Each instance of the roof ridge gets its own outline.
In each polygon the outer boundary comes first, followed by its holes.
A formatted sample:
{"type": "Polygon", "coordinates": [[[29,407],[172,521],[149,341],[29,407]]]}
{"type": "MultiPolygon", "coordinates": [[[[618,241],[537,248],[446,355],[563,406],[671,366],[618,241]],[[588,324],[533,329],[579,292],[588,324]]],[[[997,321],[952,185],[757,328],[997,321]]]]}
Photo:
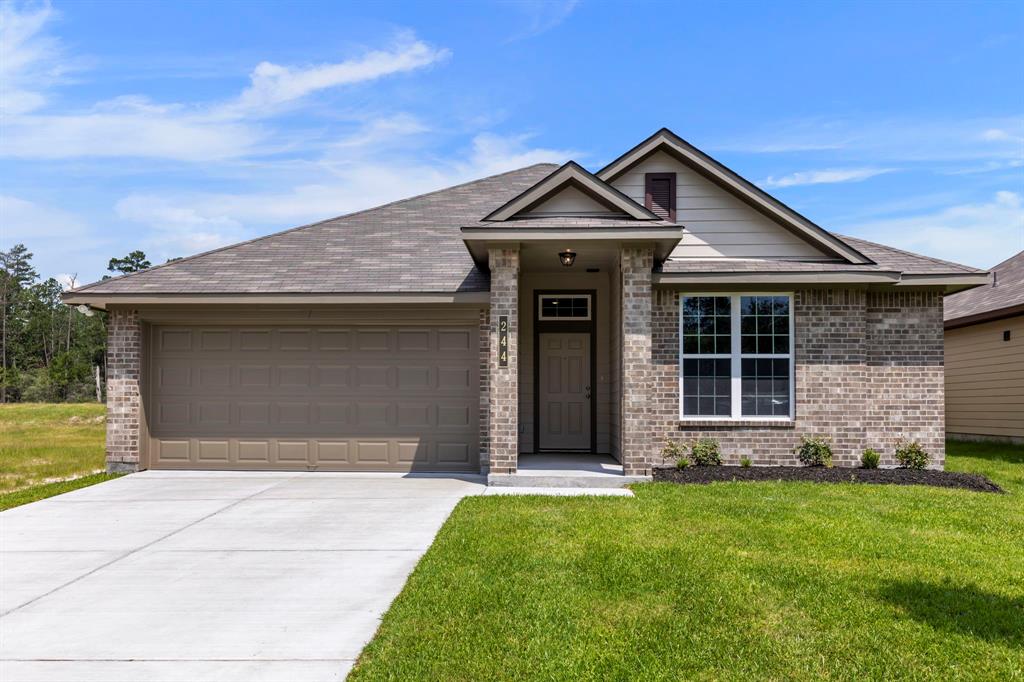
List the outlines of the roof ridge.
{"type": "Polygon", "coordinates": [[[985,273],[987,271],[958,263],[921,254],[857,237],[832,233],[835,236],[845,241],[847,239],[867,244],[891,251],[945,265],[950,265],[965,271],[980,273],[985,273]]]}
{"type": "Polygon", "coordinates": [[[1000,269],[1004,266],[1018,259],[1024,260],[1024,249],[1018,253],[1013,255],[1006,259],[996,264],[990,268],[990,271],[996,271],[1000,269]]]}
{"type": "Polygon", "coordinates": [[[172,265],[176,265],[202,257],[258,242],[267,239],[318,226],[332,221],[356,216],[452,190],[542,166],[554,166],[558,168],[557,164],[546,162],[540,162],[534,164],[491,175],[389,202],[379,205],[343,214],[249,239],[173,260],[142,270],[95,281],[63,293],[78,293],[95,286],[125,279],[139,274],[148,273],[172,265]]]}

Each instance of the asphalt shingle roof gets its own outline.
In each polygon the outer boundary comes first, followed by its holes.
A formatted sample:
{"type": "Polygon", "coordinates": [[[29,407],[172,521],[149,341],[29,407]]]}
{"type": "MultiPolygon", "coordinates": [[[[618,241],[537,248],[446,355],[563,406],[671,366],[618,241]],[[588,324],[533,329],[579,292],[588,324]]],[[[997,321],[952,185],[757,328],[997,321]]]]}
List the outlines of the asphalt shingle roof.
{"type": "Polygon", "coordinates": [[[257,294],[306,293],[395,293],[418,292],[438,293],[488,291],[488,276],[477,269],[461,238],[460,226],[473,223],[538,182],[559,166],[552,164],[539,164],[328,220],[165,264],[145,271],[88,285],[76,291],[92,294],[109,293],[234,293],[257,294]]]}
{"type": "Polygon", "coordinates": [[[1024,306],[1024,250],[992,268],[990,272],[989,284],[945,297],[944,316],[946,322],[970,316],[993,312],[1017,306],[1024,306]]]}
{"type": "MultiPolygon", "coordinates": [[[[482,226],[481,219],[551,174],[557,165],[539,164],[290,230],[164,264],[148,270],[87,285],[74,291],[89,294],[248,294],[441,293],[488,291],[488,275],[477,268],[463,242],[461,226],[482,226]]],[[[682,259],[666,261],[661,272],[697,272],[896,271],[908,274],[968,274],[982,271],[853,238],[841,237],[845,242],[876,262],[872,264],[767,260],[735,261],[682,259]]],[[[570,228],[666,227],[673,223],[606,217],[540,217],[500,222],[503,227],[570,228]]]]}
{"type": "Polygon", "coordinates": [[[682,259],[665,261],[661,271],[667,273],[741,272],[895,272],[910,275],[981,274],[982,270],[916,254],[857,238],[835,235],[875,262],[868,264],[854,264],[843,262],[802,261],[773,259],[757,260],[728,260],[682,259]]]}

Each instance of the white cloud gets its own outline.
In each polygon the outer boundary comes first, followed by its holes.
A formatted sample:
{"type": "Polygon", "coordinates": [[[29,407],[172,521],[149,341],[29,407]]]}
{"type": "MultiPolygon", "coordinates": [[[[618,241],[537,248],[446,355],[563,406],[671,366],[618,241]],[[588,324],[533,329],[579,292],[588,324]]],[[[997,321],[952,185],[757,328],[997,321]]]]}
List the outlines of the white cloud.
{"type": "Polygon", "coordinates": [[[419,40],[410,31],[400,33],[394,45],[389,50],[373,50],[359,57],[338,63],[331,63],[301,68],[291,68],[265,61],[260,63],[250,75],[251,84],[236,101],[220,109],[220,114],[240,116],[265,113],[277,106],[298,100],[320,90],[370,81],[391,75],[417,70],[442,61],[450,56],[450,50],[433,47],[419,40]]]}
{"type": "Polygon", "coordinates": [[[127,95],[100,102],[86,109],[55,112],[46,110],[48,92],[75,63],[63,55],[56,40],[44,33],[55,14],[48,5],[19,11],[11,3],[0,6],[0,78],[3,82],[0,156],[27,159],[54,159],[88,157],[131,157],[191,162],[206,162],[272,153],[294,145],[296,133],[287,141],[280,130],[259,122],[318,92],[418,70],[446,59],[450,51],[418,41],[411,32],[401,32],[389,48],[372,50],[348,60],[305,67],[290,67],[263,61],[250,73],[250,85],[237,96],[217,101],[189,103],[157,103],[138,95],[127,95]]]}
{"type": "Polygon", "coordinates": [[[837,231],[939,258],[979,267],[990,267],[1024,248],[1024,205],[1021,194],[1009,191],[999,191],[989,202],[952,206],[936,212],[907,217],[896,217],[848,226],[837,231]]]}
{"type": "Polygon", "coordinates": [[[122,220],[144,226],[147,230],[140,236],[140,244],[147,253],[156,258],[155,262],[218,248],[245,239],[247,234],[240,222],[224,215],[204,214],[195,207],[176,204],[163,197],[152,195],[132,195],[122,199],[115,204],[115,212],[122,220]]]}
{"type": "Polygon", "coordinates": [[[66,211],[8,195],[0,195],[0,232],[4,242],[16,243],[36,239],[56,238],[61,239],[79,237],[85,229],[85,223],[73,214],[66,211]]]}
{"type": "Polygon", "coordinates": [[[568,18],[579,4],[579,0],[520,0],[519,2],[511,3],[507,7],[517,10],[527,18],[527,26],[520,32],[512,36],[508,42],[526,39],[542,34],[558,26],[568,18]]]}
{"type": "Polygon", "coordinates": [[[761,186],[769,188],[780,188],[804,185],[852,182],[859,182],[875,176],[891,172],[896,169],[888,168],[850,168],[846,169],[831,169],[797,172],[776,178],[771,176],[759,182],[761,186]]]}
{"type": "Polygon", "coordinates": [[[1021,143],[1024,138],[1024,115],[952,120],[882,119],[867,122],[840,120],[814,119],[774,124],[769,128],[761,128],[711,146],[718,150],[749,153],[782,153],[828,151],[832,158],[867,160],[874,162],[919,162],[1018,159],[1022,157],[1021,143]]]}
{"type": "Polygon", "coordinates": [[[4,141],[0,148],[0,155],[26,159],[53,159],[83,157],[139,157],[193,162],[225,160],[252,153],[267,135],[256,126],[228,121],[216,121],[181,107],[155,105],[134,96],[101,103],[91,110],[77,114],[39,115],[12,118],[5,123],[4,141]]]}
{"type": "MultiPolygon", "coordinates": [[[[187,250],[189,235],[210,234],[219,237],[210,241],[214,248],[267,230],[252,230],[251,225],[282,229],[340,215],[506,171],[542,162],[561,163],[572,155],[572,151],[527,147],[528,136],[501,137],[493,134],[481,134],[474,138],[471,148],[461,157],[445,162],[408,153],[394,153],[406,147],[401,135],[381,147],[363,151],[353,148],[353,155],[323,161],[330,174],[329,179],[298,184],[279,192],[256,191],[241,193],[197,193],[164,197],[152,195],[132,195],[118,202],[115,209],[121,218],[148,226],[161,236],[179,235],[180,256],[202,249],[187,250]]],[[[411,125],[409,134],[415,134],[420,129],[411,125]]]]}
{"type": "Polygon", "coordinates": [[[60,48],[56,40],[40,34],[45,26],[56,15],[48,3],[22,12],[17,11],[14,5],[6,2],[0,5],[0,81],[3,85],[0,95],[0,113],[7,115],[25,113],[42,107],[47,100],[39,90],[40,86],[51,83],[60,72],[59,64],[60,48]]]}

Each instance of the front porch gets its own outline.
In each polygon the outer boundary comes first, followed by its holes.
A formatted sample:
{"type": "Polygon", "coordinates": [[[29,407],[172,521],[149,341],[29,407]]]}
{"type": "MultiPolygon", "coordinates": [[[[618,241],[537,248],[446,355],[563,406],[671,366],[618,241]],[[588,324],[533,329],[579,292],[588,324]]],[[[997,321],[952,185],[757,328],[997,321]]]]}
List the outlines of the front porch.
{"type": "Polygon", "coordinates": [[[652,271],[656,253],[652,244],[578,241],[572,244],[576,259],[570,268],[559,262],[557,241],[530,241],[487,245],[491,283],[487,342],[486,439],[482,466],[490,484],[502,486],[618,487],[630,482],[650,480],[650,430],[652,271]]]}

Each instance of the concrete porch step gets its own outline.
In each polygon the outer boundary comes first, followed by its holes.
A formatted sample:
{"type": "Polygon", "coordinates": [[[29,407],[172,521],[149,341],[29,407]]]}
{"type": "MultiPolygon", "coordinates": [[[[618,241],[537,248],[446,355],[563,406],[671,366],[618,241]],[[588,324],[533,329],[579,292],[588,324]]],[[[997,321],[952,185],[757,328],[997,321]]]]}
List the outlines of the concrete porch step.
{"type": "Polygon", "coordinates": [[[490,474],[487,478],[488,485],[502,487],[564,488],[619,488],[632,483],[648,482],[652,480],[650,476],[624,476],[622,465],[607,455],[572,454],[519,455],[517,473],[513,474],[490,474]]]}
{"type": "Polygon", "coordinates": [[[492,474],[487,477],[488,486],[539,488],[620,488],[632,483],[651,482],[652,476],[625,476],[620,474],[598,475],[588,474],[576,475],[560,473],[548,475],[539,475],[535,472],[527,474],[520,473],[512,474],[492,474]]]}

